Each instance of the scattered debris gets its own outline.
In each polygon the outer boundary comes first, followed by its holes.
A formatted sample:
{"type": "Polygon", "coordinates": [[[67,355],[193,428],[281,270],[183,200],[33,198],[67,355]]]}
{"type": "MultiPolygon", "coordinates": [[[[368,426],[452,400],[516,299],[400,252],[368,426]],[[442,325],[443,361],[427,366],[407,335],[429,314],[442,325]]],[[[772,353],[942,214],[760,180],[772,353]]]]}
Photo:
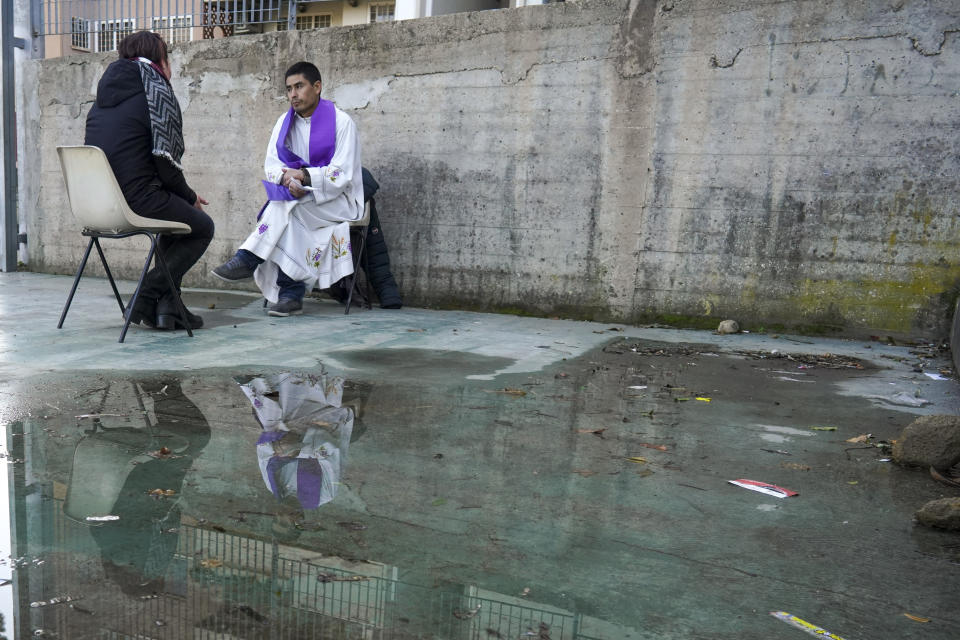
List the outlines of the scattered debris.
{"type": "Polygon", "coordinates": [[[793,462],[784,462],[780,465],[782,468],[789,469],[805,471],[810,471],[811,467],[809,465],[793,462]]]}
{"type": "Polygon", "coordinates": [[[470,610],[466,610],[455,609],[452,613],[456,618],[464,620],[473,618],[480,611],[482,604],[478,604],[474,609],[470,610]]]}
{"type": "Polygon", "coordinates": [[[906,392],[901,392],[890,396],[870,395],[864,397],[879,400],[896,406],[919,407],[923,407],[931,402],[915,394],[911,394],[906,392]]]}
{"type": "Polygon", "coordinates": [[[934,499],[926,503],[915,515],[918,522],[926,526],[955,531],[960,531],[960,497],[934,499]]]}
{"type": "Polygon", "coordinates": [[[527,597],[529,594],[531,590],[529,587],[524,587],[520,594],[519,593],[519,597],[527,597]]]}
{"type": "Polygon", "coordinates": [[[814,426],[810,429],[816,431],[837,431],[837,427],[833,426],[814,426]]]}
{"type": "Polygon", "coordinates": [[[774,449],[768,449],[762,448],[761,450],[766,452],[771,453],[782,455],[786,455],[788,456],[793,455],[788,452],[784,450],[774,449]]]}
{"type": "Polygon", "coordinates": [[[598,429],[578,429],[576,433],[587,434],[592,434],[602,439],[605,439],[605,436],[603,434],[608,428],[600,428],[598,429]]]}
{"type": "Polygon", "coordinates": [[[218,568],[223,566],[223,562],[218,558],[207,558],[200,561],[200,567],[207,569],[218,568]]]}
{"type": "Polygon", "coordinates": [[[903,615],[908,618],[914,621],[922,623],[927,623],[932,620],[929,618],[917,616],[904,612],[903,615]]]}
{"type": "Polygon", "coordinates": [[[728,483],[750,490],[755,491],[780,498],[784,498],[798,496],[798,492],[775,485],[758,481],[746,479],[739,479],[735,480],[729,480],[728,483]]]}
{"type": "Polygon", "coordinates": [[[625,459],[630,462],[639,464],[643,464],[648,462],[646,458],[639,456],[632,456],[625,459]]]}
{"type": "Polygon", "coordinates": [[[520,389],[507,388],[499,389],[487,392],[500,393],[508,395],[521,396],[526,396],[528,392],[520,389]]]}
{"type": "Polygon", "coordinates": [[[94,611],[86,609],[75,604],[69,604],[69,608],[78,612],[89,615],[94,615],[94,611]]]}
{"type": "Polygon", "coordinates": [[[175,495],[177,491],[170,489],[164,489],[156,488],[149,491],[148,495],[155,497],[167,497],[175,495]]]}
{"type": "Polygon", "coordinates": [[[826,638],[833,640],[843,640],[843,638],[799,618],[785,611],[769,612],[774,617],[796,628],[804,631],[811,635],[826,638]]]}
{"type": "Polygon", "coordinates": [[[925,375],[931,379],[940,381],[945,380],[949,380],[950,378],[939,373],[924,372],[925,375]]]}
{"type": "Polygon", "coordinates": [[[665,452],[669,450],[665,445],[661,445],[648,443],[638,443],[638,445],[647,448],[665,452]]]}
{"type": "Polygon", "coordinates": [[[846,442],[851,443],[857,443],[864,444],[868,442],[872,436],[871,434],[862,434],[848,439],[847,438],[846,442]]]}
{"type": "Polygon", "coordinates": [[[923,468],[933,467],[939,470],[949,469],[960,462],[960,417],[948,415],[926,415],[916,419],[903,430],[900,436],[893,444],[892,457],[896,463],[907,466],[917,466],[923,468]]]}
{"type": "Polygon", "coordinates": [[[344,576],[328,573],[321,573],[323,572],[317,574],[317,580],[322,583],[337,582],[354,582],[365,581],[371,579],[367,576],[356,575],[344,576]]]}
{"type": "Polygon", "coordinates": [[[68,595],[63,596],[59,596],[46,600],[37,601],[29,603],[31,608],[37,608],[54,605],[77,601],[82,599],[82,597],[76,597],[68,595]]]}
{"type": "Polygon", "coordinates": [[[960,473],[952,470],[945,475],[938,472],[935,468],[931,466],[929,472],[932,478],[946,485],[956,487],[960,487],[960,473]]]}
{"type": "Polygon", "coordinates": [[[83,414],[74,416],[77,419],[99,419],[103,417],[129,417],[129,414],[123,414],[101,413],[93,413],[89,414],[83,414]]]}
{"type": "Polygon", "coordinates": [[[734,334],[740,332],[740,325],[734,320],[729,319],[720,322],[718,327],[715,333],[722,335],[734,334]]]}
{"type": "Polygon", "coordinates": [[[88,516],[84,519],[89,522],[101,522],[114,521],[119,520],[119,516],[115,515],[105,515],[103,516],[88,516]]]}

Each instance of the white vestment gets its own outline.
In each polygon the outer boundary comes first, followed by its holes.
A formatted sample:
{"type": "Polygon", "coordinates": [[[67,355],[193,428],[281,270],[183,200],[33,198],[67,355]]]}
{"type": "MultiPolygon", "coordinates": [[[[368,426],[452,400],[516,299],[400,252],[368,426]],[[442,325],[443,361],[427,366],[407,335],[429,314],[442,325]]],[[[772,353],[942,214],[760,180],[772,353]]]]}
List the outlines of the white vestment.
{"type": "MultiPolygon", "coordinates": [[[[264,260],[254,273],[255,281],[267,300],[274,303],[278,300],[279,287],[276,282],[279,269],[295,280],[306,282],[307,292],[314,286],[325,288],[353,272],[353,263],[348,222],[361,219],[364,207],[359,136],[354,121],[345,113],[336,108],[336,145],[334,154],[327,166],[303,168],[309,172],[312,190],[298,200],[269,202],[255,228],[241,246],[264,260]]],[[[309,159],[310,119],[294,114],[285,143],[285,147],[304,160],[309,159]]],[[[276,122],[267,149],[264,169],[267,181],[280,184],[285,166],[277,154],[276,143],[285,118],[285,113],[276,122]]]]}

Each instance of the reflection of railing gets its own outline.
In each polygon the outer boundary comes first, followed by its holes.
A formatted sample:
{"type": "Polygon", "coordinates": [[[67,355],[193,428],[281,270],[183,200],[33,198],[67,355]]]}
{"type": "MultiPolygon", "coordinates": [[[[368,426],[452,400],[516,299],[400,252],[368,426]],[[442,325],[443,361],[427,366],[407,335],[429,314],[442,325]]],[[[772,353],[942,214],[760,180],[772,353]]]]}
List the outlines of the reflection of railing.
{"type": "Polygon", "coordinates": [[[123,35],[135,30],[148,29],[160,33],[169,42],[174,43],[193,39],[190,29],[202,27],[203,38],[261,31],[265,25],[277,25],[282,29],[286,24],[290,8],[302,0],[130,0],[119,2],[112,0],[41,0],[42,13],[37,36],[70,35],[72,47],[94,51],[112,50],[123,35]]]}
{"type": "Polygon", "coordinates": [[[29,611],[31,627],[68,631],[80,621],[96,629],[105,638],[160,637],[222,638],[222,634],[251,639],[325,640],[329,638],[376,640],[443,638],[447,640],[486,640],[490,638],[548,637],[552,640],[600,640],[577,633],[579,618],[572,613],[466,585],[431,588],[400,582],[395,567],[372,562],[342,560],[280,543],[184,524],[167,534],[179,536],[177,546],[156,593],[118,593],[116,585],[98,578],[97,546],[88,538],[86,526],[64,517],[60,500],[54,501],[54,551],[45,555],[52,568],[51,581],[41,581],[31,596],[42,598],[65,594],[83,594],[82,607],[96,614],[87,617],[62,607],[32,608],[21,602],[21,611],[29,611]]]}

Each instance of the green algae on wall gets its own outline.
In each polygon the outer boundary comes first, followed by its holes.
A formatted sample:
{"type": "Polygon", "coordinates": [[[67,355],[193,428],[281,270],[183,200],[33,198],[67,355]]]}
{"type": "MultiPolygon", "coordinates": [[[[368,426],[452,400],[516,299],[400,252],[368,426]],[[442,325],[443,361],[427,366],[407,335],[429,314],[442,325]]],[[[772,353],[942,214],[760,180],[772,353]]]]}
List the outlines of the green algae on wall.
{"type": "Polygon", "coordinates": [[[793,300],[801,317],[813,322],[825,321],[843,326],[858,326],[907,333],[915,327],[918,313],[923,309],[930,306],[933,299],[941,297],[953,288],[960,279],[960,266],[926,265],[915,265],[912,270],[912,278],[907,281],[868,279],[849,281],[828,280],[824,281],[806,279],[800,283],[799,293],[793,300]]]}

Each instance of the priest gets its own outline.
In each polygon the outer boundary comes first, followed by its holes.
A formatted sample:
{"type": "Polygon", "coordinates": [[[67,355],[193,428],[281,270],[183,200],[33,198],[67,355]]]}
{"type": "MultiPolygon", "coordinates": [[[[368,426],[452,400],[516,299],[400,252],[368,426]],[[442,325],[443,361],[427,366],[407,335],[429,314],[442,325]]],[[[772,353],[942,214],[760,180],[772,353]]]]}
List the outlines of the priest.
{"type": "Polygon", "coordinates": [[[320,98],[322,79],[316,66],[308,62],[297,62],[285,72],[285,83],[290,109],[277,120],[267,147],[264,169],[267,178],[263,182],[268,200],[258,216],[253,230],[232,258],[212,271],[218,278],[233,282],[253,278],[269,303],[268,315],[282,317],[301,313],[303,296],[314,286],[323,289],[353,272],[349,223],[362,218],[364,205],[359,136],[353,120],[331,102],[320,98]]]}

